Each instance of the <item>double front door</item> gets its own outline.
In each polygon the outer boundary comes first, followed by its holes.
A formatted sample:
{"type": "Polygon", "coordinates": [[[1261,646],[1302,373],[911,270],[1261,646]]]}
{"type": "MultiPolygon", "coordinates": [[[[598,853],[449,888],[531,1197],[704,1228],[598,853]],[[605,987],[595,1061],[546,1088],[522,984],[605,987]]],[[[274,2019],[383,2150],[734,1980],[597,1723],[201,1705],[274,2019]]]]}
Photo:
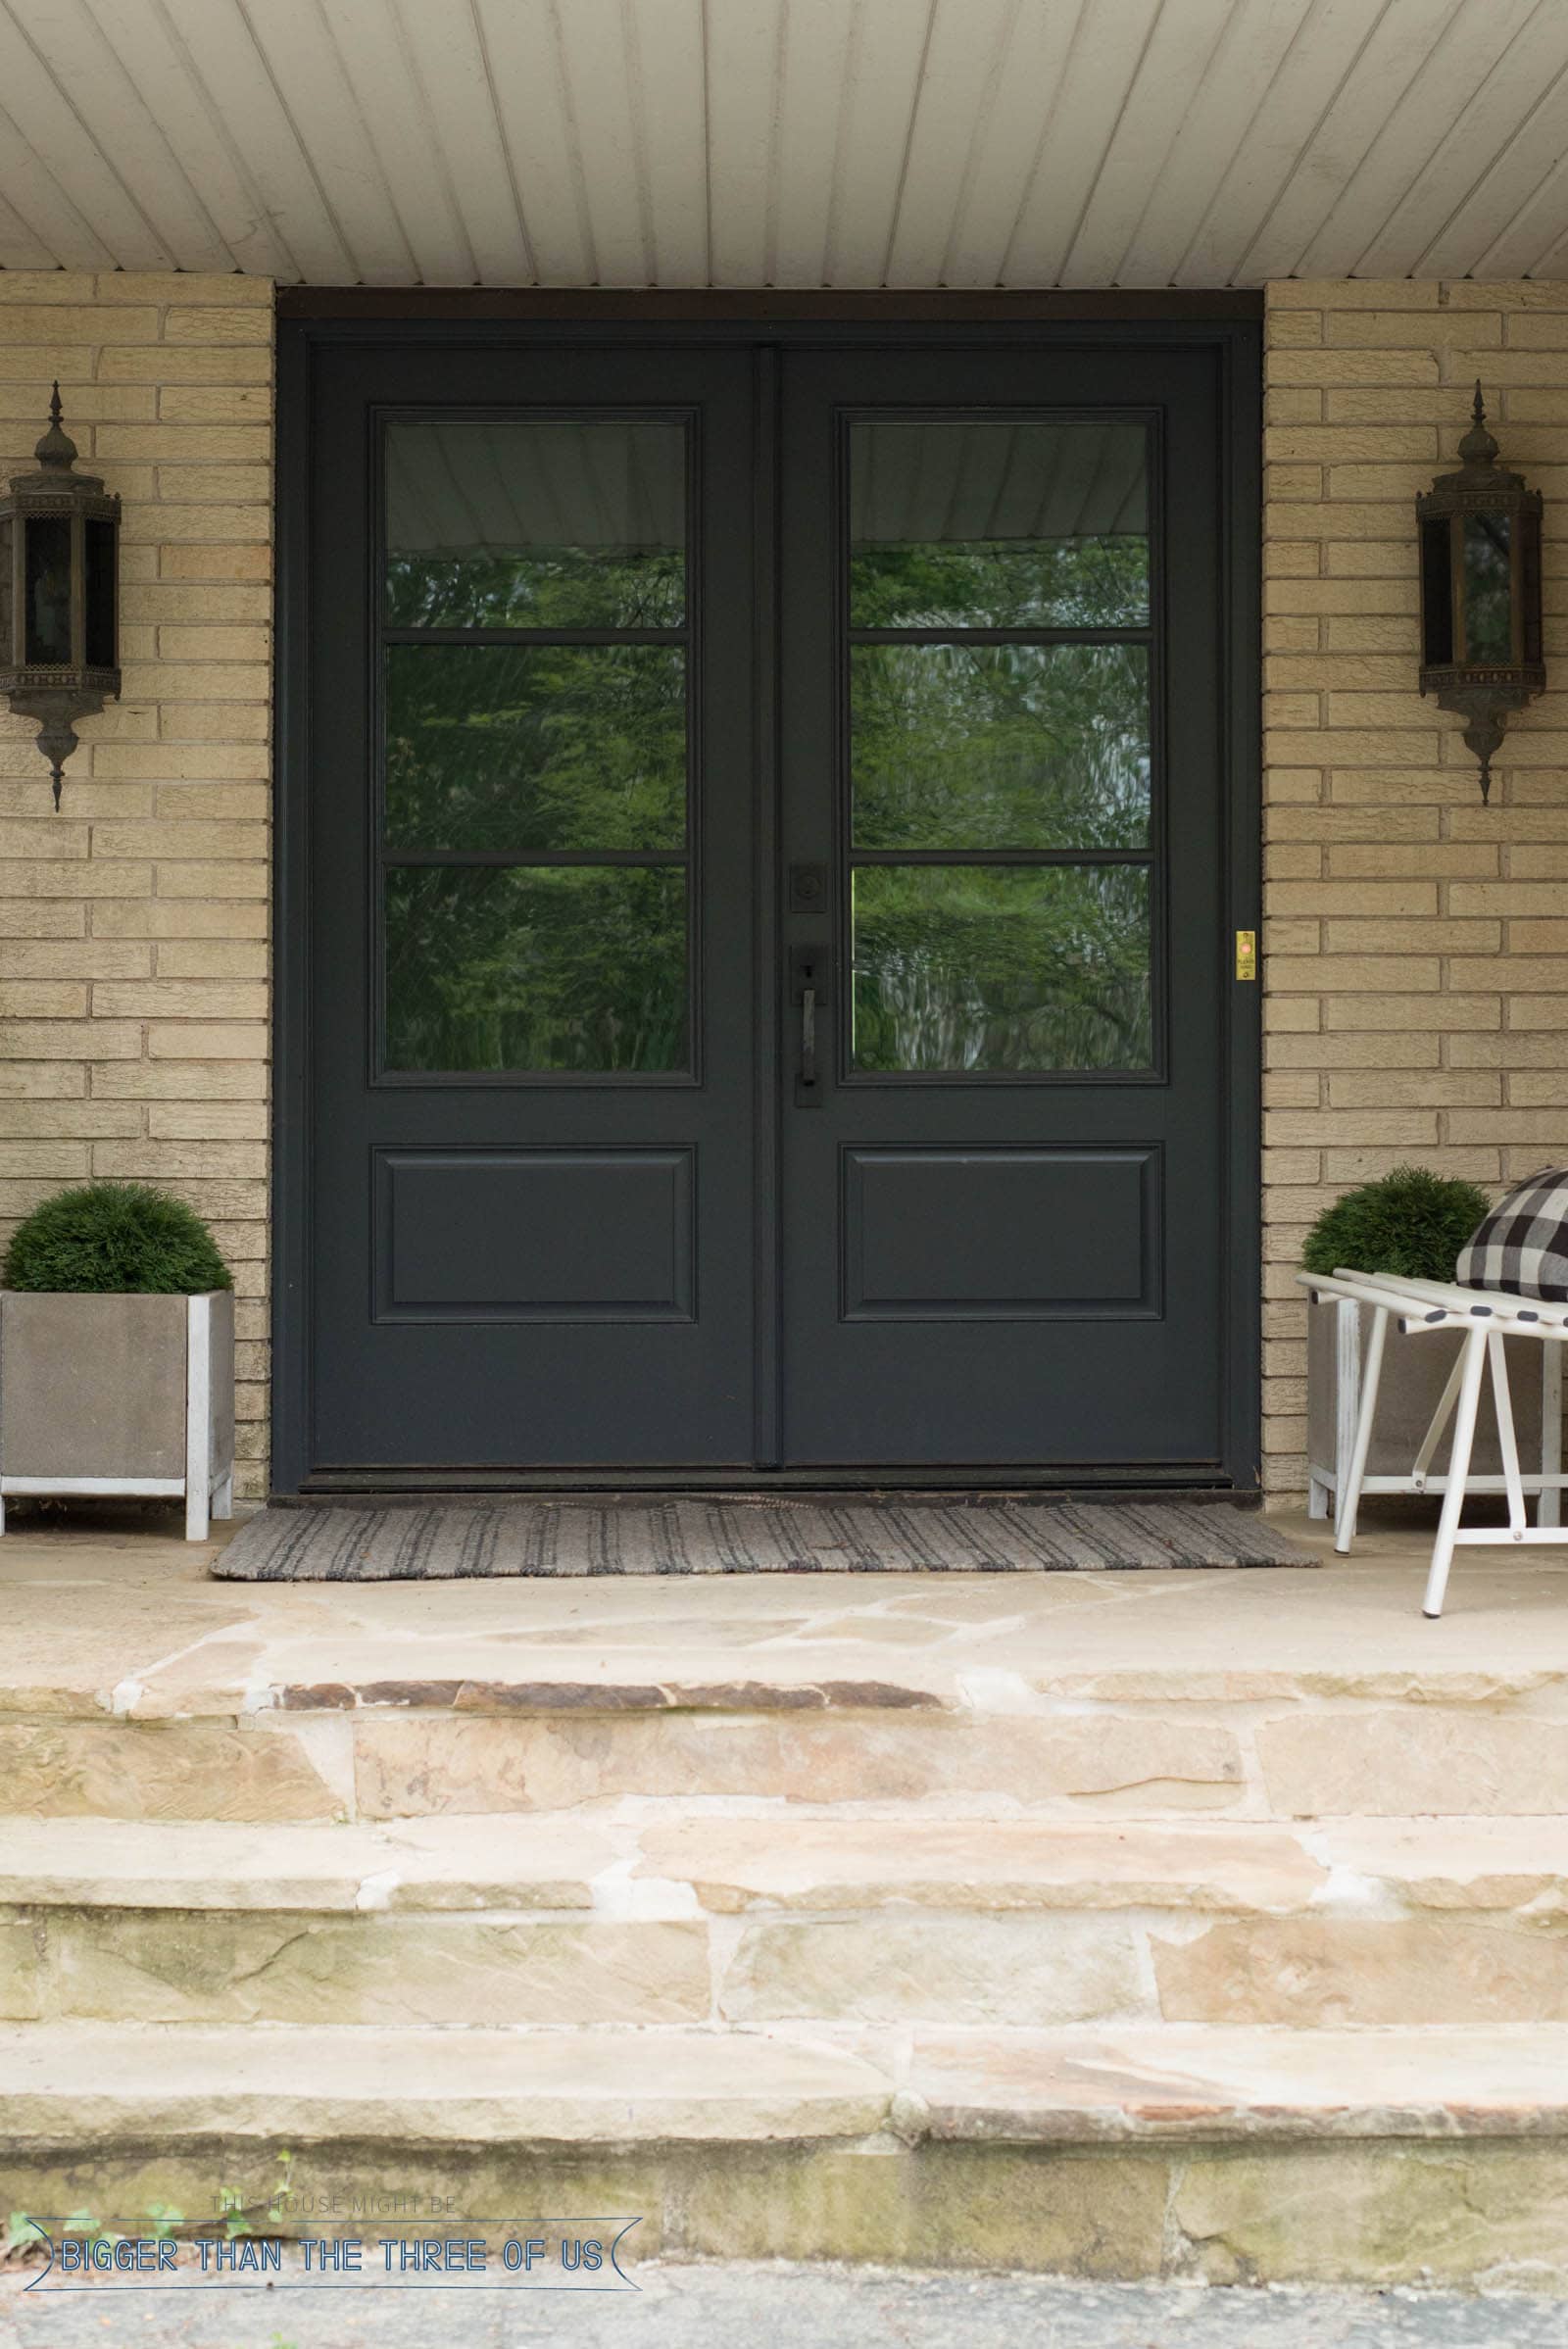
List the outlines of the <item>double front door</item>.
{"type": "Polygon", "coordinates": [[[571,340],[340,343],[314,353],[309,395],[309,704],[296,720],[305,767],[298,1161],[310,1205],[301,1268],[303,1478],[669,1470],[1032,1477],[1225,1476],[1227,1033],[1230,1014],[1221,704],[1223,491],[1215,358],[1207,349],[571,340]]]}

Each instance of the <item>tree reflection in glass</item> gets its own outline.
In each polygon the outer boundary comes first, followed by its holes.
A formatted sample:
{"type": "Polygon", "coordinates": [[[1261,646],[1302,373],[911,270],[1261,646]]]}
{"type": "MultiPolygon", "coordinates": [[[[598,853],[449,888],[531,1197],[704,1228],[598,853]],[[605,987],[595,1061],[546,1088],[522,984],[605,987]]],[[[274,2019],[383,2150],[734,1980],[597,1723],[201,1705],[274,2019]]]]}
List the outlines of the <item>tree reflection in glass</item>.
{"type": "Polygon", "coordinates": [[[852,768],[856,849],[1134,849],[1149,844],[1150,779],[1148,653],[1143,645],[997,645],[959,640],[949,644],[857,645],[852,652],[852,768]]]}
{"type": "Polygon", "coordinates": [[[669,1072],[688,1066],[686,977],[686,874],[680,867],[414,867],[389,870],[385,883],[386,1065],[401,1071],[669,1072]]]}
{"type": "Polygon", "coordinates": [[[683,849],[685,828],[686,761],[685,651],[680,646],[461,646],[415,644],[387,648],[385,836],[389,847],[463,850],[683,849]]]}
{"type": "Polygon", "coordinates": [[[1152,1065],[1149,876],[1143,866],[859,866],[854,876],[853,1057],[861,1070],[991,1073],[1147,1069],[1152,1065]]]}

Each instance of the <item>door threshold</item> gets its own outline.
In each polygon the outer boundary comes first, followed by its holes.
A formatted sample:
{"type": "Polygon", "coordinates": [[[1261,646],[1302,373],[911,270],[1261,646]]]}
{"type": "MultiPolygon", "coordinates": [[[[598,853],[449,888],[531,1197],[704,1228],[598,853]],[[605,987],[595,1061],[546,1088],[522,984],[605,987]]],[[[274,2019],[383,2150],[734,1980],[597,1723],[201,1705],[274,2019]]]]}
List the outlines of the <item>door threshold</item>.
{"type": "Polygon", "coordinates": [[[361,1505],[369,1499],[386,1506],[459,1496],[641,1497],[650,1493],[725,1494],[738,1499],[764,1499],[777,1494],[803,1499],[896,1493],[912,1504],[952,1505],[1021,1500],[1072,1499],[1083,1503],[1142,1500],[1261,1502],[1257,1489],[1237,1488],[1211,1467],[1189,1470],[1157,1466],[1042,1470],[1015,1466],[996,1470],[949,1468],[935,1471],[872,1468],[587,1470],[565,1471],[448,1470],[325,1470],[306,1479],[299,1491],[269,1495],[273,1506],[361,1505]]]}

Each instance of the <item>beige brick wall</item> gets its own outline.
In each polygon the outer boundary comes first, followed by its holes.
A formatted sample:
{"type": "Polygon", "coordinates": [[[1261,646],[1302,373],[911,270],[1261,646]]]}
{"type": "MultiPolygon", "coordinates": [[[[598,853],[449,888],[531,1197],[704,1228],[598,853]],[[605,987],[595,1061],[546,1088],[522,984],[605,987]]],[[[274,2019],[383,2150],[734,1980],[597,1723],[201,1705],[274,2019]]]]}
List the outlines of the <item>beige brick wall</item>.
{"type": "Polygon", "coordinates": [[[57,816],[31,726],[0,708],[0,1235],[52,1189],[90,1176],[150,1178],[185,1198],[211,1221],[238,1290],[240,1490],[265,1490],[267,1441],[268,1134],[272,302],[270,282],[233,276],[0,272],[0,475],[29,465],[56,376],[79,462],[123,497],[122,700],[83,726],[57,816]]]}
{"type": "Polygon", "coordinates": [[[1342,1190],[1407,1159],[1494,1187],[1568,1154],[1568,286],[1532,283],[1288,281],[1268,289],[1265,510],[1265,1485],[1282,1495],[1304,1488],[1304,1313],[1291,1278],[1305,1224],[1342,1190]],[[1478,375],[1504,457],[1545,492],[1546,655],[1554,689],[1511,724],[1485,808],[1460,721],[1419,697],[1414,495],[1455,458],[1478,375]]]}
{"type": "MultiPolygon", "coordinates": [[[[1281,1495],[1304,1484],[1303,1311],[1290,1279],[1305,1222],[1344,1187],[1408,1157],[1495,1186],[1568,1150],[1568,292],[1545,284],[1295,283],[1269,288],[1265,527],[1265,1485],[1281,1495]],[[1504,449],[1546,493],[1547,651],[1564,682],[1512,726],[1485,810],[1458,722],[1417,693],[1414,494],[1454,452],[1478,373],[1504,449]]],[[[147,1176],[180,1193],[212,1221],[239,1289],[242,1490],[266,1488],[268,1033],[272,316],[270,284],[237,277],[0,273],[0,473],[28,463],[55,375],[81,458],[125,499],[122,702],[85,725],[57,817],[28,724],[0,711],[0,1234],[52,1188],[92,1175],[147,1176]]]]}

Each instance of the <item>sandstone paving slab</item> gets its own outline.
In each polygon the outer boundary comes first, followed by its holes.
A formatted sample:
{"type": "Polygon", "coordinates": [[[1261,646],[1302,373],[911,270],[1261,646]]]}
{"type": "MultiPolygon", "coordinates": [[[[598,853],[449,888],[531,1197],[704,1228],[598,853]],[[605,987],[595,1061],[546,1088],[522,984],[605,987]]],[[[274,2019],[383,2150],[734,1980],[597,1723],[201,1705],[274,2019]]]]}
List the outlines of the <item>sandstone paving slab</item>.
{"type": "Polygon", "coordinates": [[[263,1824],[0,1817],[0,1904],[303,1911],[634,1908],[652,1914],[662,1892],[680,1901],[680,1913],[903,1908],[984,1910],[1165,1907],[1203,1912],[1295,1912],[1309,1907],[1331,1875],[1296,1835],[1266,1824],[1127,1823],[909,1816],[783,1818],[766,1810],[749,1818],[700,1812],[587,1822],[570,1814],[466,1815],[370,1823],[263,1824]]]}
{"type": "Polygon", "coordinates": [[[1143,1824],[1113,1826],[1048,1821],[897,1819],[748,1820],[703,1817],[643,1827],[637,1877],[672,1878],[693,1885],[704,1907],[720,1914],[760,1908],[820,1909],[906,1906],[982,1910],[1165,1906],[1201,1911],[1293,1910],[1306,1906],[1329,1880],[1329,1870],[1294,1835],[1268,1825],[1143,1824]]]}
{"type": "Polygon", "coordinates": [[[1507,2029],[1282,2030],[1167,2025],[1100,2032],[917,2033],[894,2120],[899,2129],[939,2139],[1036,2142],[1254,2137],[1390,2138],[1555,2137],[1568,2135],[1568,2028],[1558,2025],[1507,2029]]]}
{"type": "Polygon", "coordinates": [[[615,1864],[625,1843],[574,1820],[449,1819],[436,1834],[420,1821],[396,1827],[335,1823],[264,1824],[76,1819],[52,1821],[0,1817],[0,1904],[167,1908],[182,1910],[267,1909],[315,1911],[483,1909],[493,1907],[586,1909],[594,1905],[593,1879],[615,1864]]]}
{"type": "Polygon", "coordinates": [[[788,1710],[737,1717],[702,1712],[484,1716],[368,1712],[355,1717],[355,1777],[361,1817],[387,1818],[459,1813],[549,1811],[622,1799],[716,1797],[807,1804],[882,1803],[936,1797],[1006,1808],[1093,1803],[1099,1809],[1188,1811],[1234,1806],[1244,1795],[1244,1762],[1234,1730],[1184,1716],[1136,1719],[1105,1714],[1073,1716],[788,1710]]]}
{"type": "Polygon", "coordinates": [[[702,1922],[567,1918],[511,1913],[343,1916],[318,1912],[58,1909],[31,1913],[38,1952],[32,2006],[41,2020],[158,2025],[314,2025],[323,2020],[355,2030],[428,2025],[457,2030],[705,2024],[713,1999],[708,1936],[702,1922]]]}
{"type": "Polygon", "coordinates": [[[223,1717],[138,1724],[104,1719],[55,1719],[0,1721],[0,1785],[10,1811],[52,1819],[91,1816],[137,1819],[287,1820],[332,1819],[342,1809],[341,1798],[315,1764],[300,1739],[287,1734],[259,1736],[223,1717]]]}
{"type": "Polygon", "coordinates": [[[673,2031],[642,2032],[182,2028],[139,2031],[99,2025],[0,2027],[0,2140],[15,2149],[59,2142],[80,2150],[136,2137],[393,2142],[403,2153],[433,2143],[582,2143],[802,2141],[874,2133],[886,2120],[893,2086],[887,2074],[854,2051],[767,2036],[673,2031]]]}
{"type": "Polygon", "coordinates": [[[1376,1881],[1396,1889],[1402,1901],[1425,1910],[1530,1910],[1541,1920],[1568,1914],[1568,1816],[1516,1818],[1461,1816],[1414,1819],[1337,1819],[1303,1828],[1302,1842],[1331,1873],[1326,1905],[1354,1905],[1360,1884],[1376,1881]]]}
{"type": "Polygon", "coordinates": [[[1333,1712],[1305,1707],[1256,1725],[1256,1748],[1272,1811],[1288,1817],[1442,1817],[1460,1812],[1479,1817],[1537,1816],[1549,1819],[1568,1813],[1568,1721],[1474,1704],[1432,1703],[1333,1712]]]}
{"type": "Polygon", "coordinates": [[[268,1652],[265,1662],[274,1702],[283,1709],[435,1706],[466,1712],[675,1710],[763,1711],[843,1708],[925,1709],[953,1702],[956,1693],[954,1672],[906,1656],[897,1642],[893,1656],[868,1651],[864,1643],[828,1650],[812,1645],[707,1659],[669,1646],[560,1656],[531,1643],[503,1650],[495,1643],[459,1648],[450,1640],[418,1652],[391,1641],[371,1646],[364,1643],[333,1661],[331,1675],[323,1678],[319,1656],[305,1648],[268,1652]]]}
{"type": "Polygon", "coordinates": [[[909,1655],[897,1638],[874,1649],[864,1641],[841,1647],[793,1646],[783,1653],[720,1640],[706,1655],[698,1643],[615,1648],[588,1633],[562,1650],[546,1639],[466,1636],[425,1639],[351,1638],[340,1630],[331,1635],[278,1641],[226,1639],[206,1642],[146,1676],[123,1708],[138,1718],[276,1708],[284,1711],[452,1710],[464,1713],[924,1709],[962,1701],[953,1666],[909,1655]]]}
{"type": "Polygon", "coordinates": [[[1315,2028],[1419,2024],[1479,2026],[1491,2023],[1568,2023],[1568,1933],[1505,1918],[1428,1915],[1403,1918],[1331,1916],[1212,1920],[1196,1935],[1173,1941],[1156,1930],[1150,1939],[1161,2013],[1174,2022],[1264,2024],[1315,2028]]]}
{"type": "Polygon", "coordinates": [[[306,2142],[370,2140],[400,2143],[744,2141],[869,2136],[887,2125],[904,2140],[1076,2144],[1173,2140],[1558,2138],[1568,2135],[1568,2030],[1340,2032],[1190,2028],[917,2033],[906,2065],[897,2040],[862,2032],[839,2046],[812,2036],[668,2030],[640,2032],[148,2028],[23,2024],[0,2028],[0,2138],[17,2149],[56,2142],[82,2149],[142,2138],[282,2136],[306,2142]]]}
{"type": "Polygon", "coordinates": [[[750,1921],[718,1985],[718,2011],[728,2022],[917,2026],[944,2017],[956,2024],[1050,2026],[1148,2012],[1144,1968],[1136,1935],[1125,1918],[1108,1914],[1012,1913],[978,1916],[883,1910],[877,1914],[822,1919],[792,1917],[750,1921]]]}

